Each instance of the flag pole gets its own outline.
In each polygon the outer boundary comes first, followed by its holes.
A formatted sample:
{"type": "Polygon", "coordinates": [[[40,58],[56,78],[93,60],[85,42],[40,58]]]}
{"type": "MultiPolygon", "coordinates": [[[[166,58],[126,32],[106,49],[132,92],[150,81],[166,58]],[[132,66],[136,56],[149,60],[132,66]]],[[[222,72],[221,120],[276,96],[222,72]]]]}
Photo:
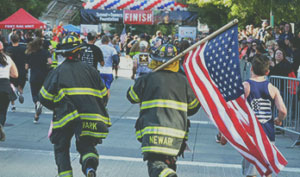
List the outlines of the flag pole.
{"type": "Polygon", "coordinates": [[[203,39],[194,44],[182,52],[165,63],[154,69],[153,72],[157,71],[167,66],[173,62],[179,59],[185,55],[185,54],[194,49],[200,45],[213,38],[226,30],[231,27],[238,23],[238,21],[239,20],[235,19],[233,20],[227,24],[220,28],[216,31],[209,35],[203,39]]]}

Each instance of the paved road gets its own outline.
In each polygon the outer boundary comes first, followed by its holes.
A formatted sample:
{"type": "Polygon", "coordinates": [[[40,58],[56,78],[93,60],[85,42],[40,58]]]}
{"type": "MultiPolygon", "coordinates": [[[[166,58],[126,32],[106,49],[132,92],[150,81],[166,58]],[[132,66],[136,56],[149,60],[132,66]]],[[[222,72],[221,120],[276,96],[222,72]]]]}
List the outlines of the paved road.
{"type": "MultiPolygon", "coordinates": [[[[7,140],[0,143],[0,177],[52,177],[57,176],[57,169],[55,164],[52,144],[48,141],[47,134],[52,113],[44,108],[39,124],[33,124],[34,108],[31,98],[29,84],[27,84],[25,90],[25,101],[22,105],[17,103],[17,112],[8,112],[7,126],[4,127],[7,135],[7,140]]],[[[108,106],[109,113],[112,120],[112,126],[108,137],[102,144],[97,146],[100,156],[100,164],[97,172],[97,176],[102,177],[148,177],[146,163],[142,161],[142,157],[139,143],[135,138],[134,127],[135,121],[138,115],[139,109],[138,105],[131,105],[126,98],[126,91],[133,81],[129,79],[131,74],[130,69],[131,65],[130,61],[123,58],[121,62],[120,77],[112,83],[111,96],[108,106]]],[[[179,158],[178,165],[178,173],[180,177],[237,177],[242,176],[240,163],[242,158],[230,145],[222,146],[216,143],[214,137],[217,131],[213,125],[208,120],[203,111],[199,111],[195,116],[191,117],[192,123],[189,138],[189,151],[185,153],[185,158],[179,158]]],[[[276,141],[277,146],[287,159],[289,163],[278,176],[283,177],[300,177],[300,147],[288,148],[293,142],[293,137],[288,135],[278,135],[276,141]]],[[[72,164],[75,177],[79,177],[83,176],[79,162],[79,156],[73,143],[71,149],[72,164]]]]}

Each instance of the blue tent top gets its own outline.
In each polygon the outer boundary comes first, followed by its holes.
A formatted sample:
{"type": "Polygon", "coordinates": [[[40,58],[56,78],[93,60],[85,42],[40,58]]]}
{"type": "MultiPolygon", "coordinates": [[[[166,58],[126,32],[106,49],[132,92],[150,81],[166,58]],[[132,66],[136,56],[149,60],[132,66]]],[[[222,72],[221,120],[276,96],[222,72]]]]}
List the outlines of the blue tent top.
{"type": "Polygon", "coordinates": [[[65,31],[69,32],[73,32],[80,33],[80,28],[77,27],[71,24],[67,24],[69,25],[64,25],[63,27],[65,31]]]}

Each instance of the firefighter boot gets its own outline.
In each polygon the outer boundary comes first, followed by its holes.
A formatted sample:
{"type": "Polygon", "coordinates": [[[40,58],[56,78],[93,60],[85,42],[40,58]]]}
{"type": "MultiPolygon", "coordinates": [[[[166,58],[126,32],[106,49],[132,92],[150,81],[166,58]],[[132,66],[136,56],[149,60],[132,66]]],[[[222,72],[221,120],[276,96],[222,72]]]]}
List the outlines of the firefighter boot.
{"type": "Polygon", "coordinates": [[[82,165],[82,170],[84,174],[88,177],[96,177],[96,172],[98,164],[98,155],[93,153],[90,153],[83,155],[81,163],[82,165]]]}
{"type": "Polygon", "coordinates": [[[86,176],[89,177],[96,177],[96,171],[92,168],[87,168],[86,172],[86,176]]]}
{"type": "Polygon", "coordinates": [[[176,171],[173,168],[175,167],[169,167],[169,165],[162,161],[158,160],[152,161],[153,160],[148,160],[148,172],[150,177],[164,176],[167,177],[177,177],[176,171]]]}

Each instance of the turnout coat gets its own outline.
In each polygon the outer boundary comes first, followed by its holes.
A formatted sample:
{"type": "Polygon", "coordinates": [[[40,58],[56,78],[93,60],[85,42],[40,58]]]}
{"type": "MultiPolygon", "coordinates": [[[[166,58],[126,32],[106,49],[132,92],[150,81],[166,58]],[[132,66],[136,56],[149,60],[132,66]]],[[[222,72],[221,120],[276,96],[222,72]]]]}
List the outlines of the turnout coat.
{"type": "Polygon", "coordinates": [[[109,116],[106,110],[106,106],[108,99],[107,90],[100,77],[98,71],[94,68],[78,60],[72,60],[66,59],[63,63],[49,73],[40,92],[40,101],[44,106],[53,111],[53,132],[50,138],[53,144],[60,130],[72,125],[74,123],[78,123],[82,124],[81,132],[79,137],[87,137],[95,139],[100,143],[102,139],[106,138],[108,132],[108,128],[111,124],[109,116]]]}
{"type": "Polygon", "coordinates": [[[170,156],[177,156],[184,152],[182,146],[184,144],[188,137],[189,122],[187,117],[196,113],[200,107],[200,103],[196,98],[185,76],[179,73],[166,70],[162,70],[144,75],[137,79],[134,85],[129,88],[127,92],[127,98],[132,103],[140,103],[140,114],[135,126],[137,139],[142,143],[142,150],[143,154],[150,153],[160,154],[170,156]]]}

